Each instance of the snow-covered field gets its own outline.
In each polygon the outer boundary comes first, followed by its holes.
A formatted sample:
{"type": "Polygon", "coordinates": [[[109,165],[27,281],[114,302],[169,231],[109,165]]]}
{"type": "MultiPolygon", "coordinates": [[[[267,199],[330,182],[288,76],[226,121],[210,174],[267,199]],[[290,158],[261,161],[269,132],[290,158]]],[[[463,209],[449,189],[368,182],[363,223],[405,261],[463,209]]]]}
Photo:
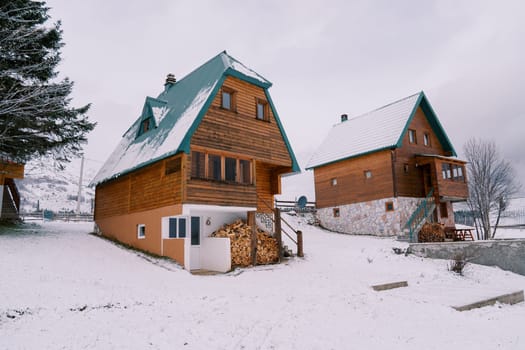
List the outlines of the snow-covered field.
{"type": "Polygon", "coordinates": [[[447,272],[447,262],[394,254],[391,247],[403,245],[390,239],[333,234],[298,222],[305,235],[305,259],[294,259],[284,264],[239,270],[223,275],[195,277],[174,264],[148,259],[88,233],[92,224],[45,223],[40,226],[28,226],[24,229],[0,232],[0,349],[389,349],[525,349],[523,322],[525,318],[525,304],[493,306],[466,312],[457,312],[450,307],[525,288],[525,277],[490,267],[470,265],[463,277],[447,272]],[[372,291],[370,285],[407,279],[410,287],[381,292],[372,291]]]}

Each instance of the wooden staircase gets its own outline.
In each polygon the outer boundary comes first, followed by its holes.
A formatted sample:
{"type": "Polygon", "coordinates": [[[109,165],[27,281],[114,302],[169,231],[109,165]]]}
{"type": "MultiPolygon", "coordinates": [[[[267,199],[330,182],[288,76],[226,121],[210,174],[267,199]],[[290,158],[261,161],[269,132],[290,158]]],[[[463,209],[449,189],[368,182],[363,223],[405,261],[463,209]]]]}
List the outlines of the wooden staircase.
{"type": "Polygon", "coordinates": [[[404,227],[402,236],[398,236],[398,240],[403,241],[407,241],[413,243],[418,243],[418,234],[421,229],[426,222],[432,221],[432,216],[436,208],[436,205],[433,193],[433,189],[431,189],[427,196],[423,199],[415,210],[410,217],[404,227]]]}

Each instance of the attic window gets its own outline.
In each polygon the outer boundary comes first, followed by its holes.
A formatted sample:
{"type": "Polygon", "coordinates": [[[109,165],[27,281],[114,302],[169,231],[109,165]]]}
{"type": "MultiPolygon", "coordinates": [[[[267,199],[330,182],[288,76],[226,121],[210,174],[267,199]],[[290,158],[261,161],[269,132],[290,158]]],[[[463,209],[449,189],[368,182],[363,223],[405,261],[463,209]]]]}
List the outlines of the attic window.
{"type": "Polygon", "coordinates": [[[412,129],[409,129],[408,131],[409,143],[412,144],[417,144],[416,131],[412,129]]]}
{"type": "Polygon", "coordinates": [[[141,124],[139,135],[141,135],[148,131],[152,128],[151,118],[147,118],[142,121],[141,124]]]}
{"type": "Polygon", "coordinates": [[[256,119],[260,120],[269,121],[268,104],[265,100],[257,99],[256,104],[256,119]]]}
{"type": "Polygon", "coordinates": [[[424,136],[424,140],[423,138],[424,144],[425,146],[430,147],[430,137],[429,133],[426,133],[425,131],[424,136]]]}
{"type": "Polygon", "coordinates": [[[222,89],[221,100],[221,107],[228,110],[235,111],[236,109],[235,92],[234,90],[227,87],[223,87],[222,89]]]}

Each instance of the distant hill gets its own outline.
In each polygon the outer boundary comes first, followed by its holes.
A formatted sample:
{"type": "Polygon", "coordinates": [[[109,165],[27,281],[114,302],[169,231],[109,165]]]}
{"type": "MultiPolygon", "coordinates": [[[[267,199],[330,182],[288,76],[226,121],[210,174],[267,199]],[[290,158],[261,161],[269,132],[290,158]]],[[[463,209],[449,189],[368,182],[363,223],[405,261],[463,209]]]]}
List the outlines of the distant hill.
{"type": "MultiPolygon", "coordinates": [[[[75,211],[77,207],[77,201],[79,177],[80,173],[80,160],[76,160],[68,164],[66,168],[61,171],[45,164],[40,164],[32,163],[26,164],[26,173],[24,179],[16,182],[21,196],[21,210],[24,212],[31,212],[41,209],[51,210],[56,212],[67,211],[65,212],[75,211]]],[[[80,211],[83,213],[92,213],[94,202],[94,189],[87,187],[87,186],[98,170],[101,164],[85,160],[82,184],[82,189],[80,211]]]]}

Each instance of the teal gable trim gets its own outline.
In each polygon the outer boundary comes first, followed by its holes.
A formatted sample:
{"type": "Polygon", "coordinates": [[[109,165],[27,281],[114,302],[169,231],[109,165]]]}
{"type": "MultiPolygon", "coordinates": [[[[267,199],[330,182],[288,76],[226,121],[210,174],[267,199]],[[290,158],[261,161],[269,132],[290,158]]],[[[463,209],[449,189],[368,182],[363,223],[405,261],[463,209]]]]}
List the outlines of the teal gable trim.
{"type": "Polygon", "coordinates": [[[452,153],[452,155],[457,157],[457,154],[453,146],[433,109],[425,95],[423,91],[421,91],[418,98],[401,134],[395,146],[399,149],[402,145],[403,140],[408,130],[408,128],[414,117],[418,108],[421,107],[421,108],[438,139],[443,147],[445,151],[448,151],[452,153]]]}
{"type": "Polygon", "coordinates": [[[343,161],[363,156],[382,151],[386,150],[390,150],[395,148],[398,146],[394,145],[390,145],[392,146],[388,146],[372,150],[358,154],[328,162],[311,167],[306,168],[305,170],[309,170],[325,166],[343,161]]]}
{"type": "Polygon", "coordinates": [[[265,90],[265,94],[275,119],[284,141],[288,150],[288,152],[292,161],[292,172],[296,173],[297,172],[301,172],[301,170],[297,161],[294,153],[290,143],[288,139],[277,112],[270,95],[266,88],[265,90]]]}
{"type": "Polygon", "coordinates": [[[209,108],[215,97],[218,91],[222,85],[226,77],[227,76],[223,75],[216,84],[205,103],[192,124],[190,128],[184,137],[176,152],[173,153],[184,152],[187,154],[191,153],[190,152],[190,147],[191,139],[209,108]]]}
{"type": "Polygon", "coordinates": [[[269,83],[261,82],[263,81],[251,77],[229,67],[229,68],[226,69],[225,74],[226,75],[234,77],[260,87],[264,89],[269,89],[272,85],[272,83],[268,82],[269,83]]]}
{"type": "Polygon", "coordinates": [[[423,92],[420,92],[417,100],[404,127],[402,132],[396,144],[396,148],[400,148],[402,145],[402,141],[408,130],[408,128],[413,119],[418,108],[421,102],[423,96],[423,92]]]}

